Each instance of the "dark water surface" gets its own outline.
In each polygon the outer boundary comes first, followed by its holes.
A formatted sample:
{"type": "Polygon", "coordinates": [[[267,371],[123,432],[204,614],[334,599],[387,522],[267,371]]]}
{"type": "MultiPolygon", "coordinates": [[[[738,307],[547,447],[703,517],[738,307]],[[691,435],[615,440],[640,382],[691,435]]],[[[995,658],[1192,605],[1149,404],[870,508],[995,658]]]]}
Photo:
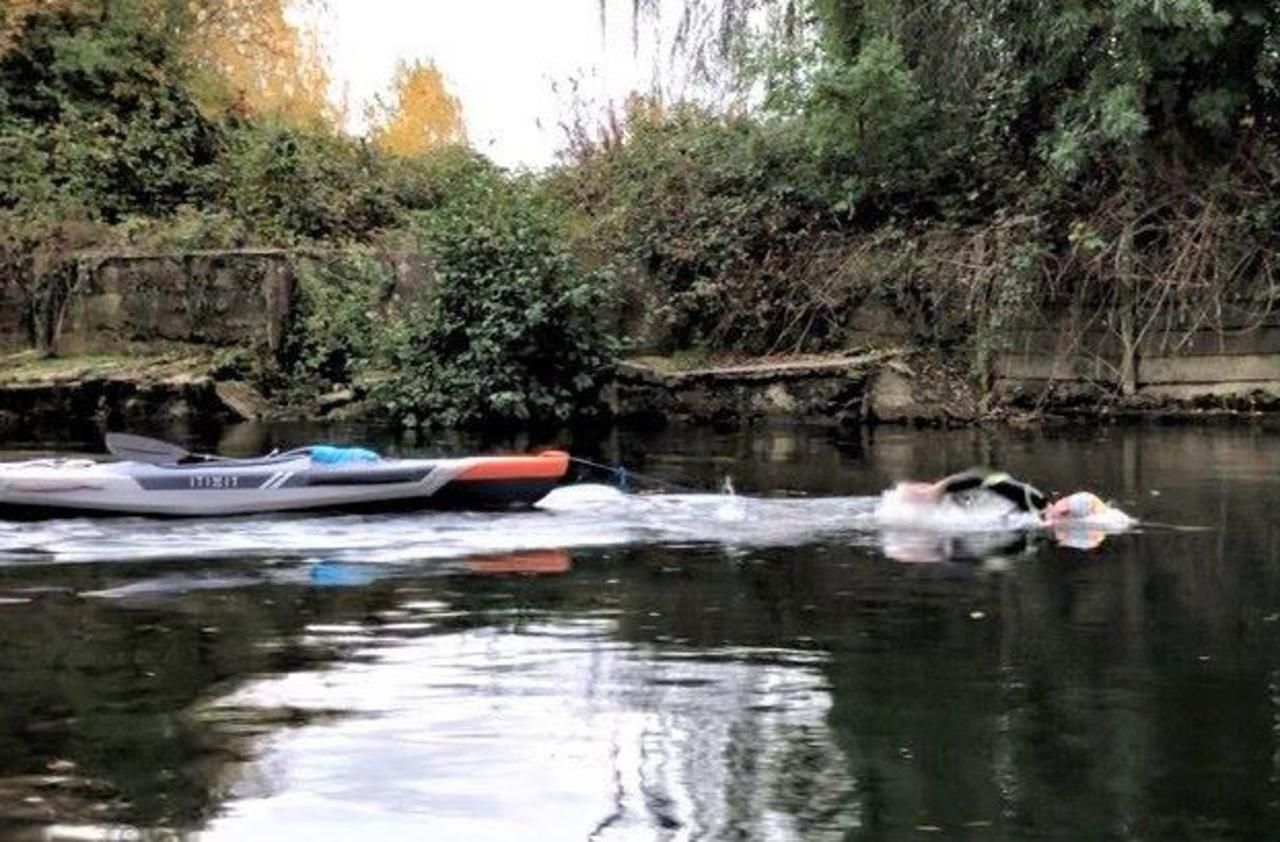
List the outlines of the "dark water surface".
{"type": "MultiPolygon", "coordinates": [[[[94,838],[171,831],[209,839],[601,839],[1265,839],[1280,835],[1280,479],[1280,435],[1247,429],[1114,429],[1050,433],[757,431],[730,435],[675,429],[575,445],[576,451],[683,484],[713,490],[730,474],[738,491],[767,501],[703,496],[647,498],[629,506],[512,514],[255,518],[213,522],[73,521],[0,525],[0,838],[94,838]],[[896,478],[935,476],[976,463],[997,465],[1057,493],[1093,488],[1152,525],[1076,550],[1045,536],[915,540],[906,552],[867,521],[874,495],[896,478]]],[[[317,430],[239,427],[223,437],[224,451],[307,443],[317,430]]],[[[376,436],[372,443],[407,454],[445,450],[376,436]]],[[[368,439],[348,429],[327,438],[368,439]]]]}

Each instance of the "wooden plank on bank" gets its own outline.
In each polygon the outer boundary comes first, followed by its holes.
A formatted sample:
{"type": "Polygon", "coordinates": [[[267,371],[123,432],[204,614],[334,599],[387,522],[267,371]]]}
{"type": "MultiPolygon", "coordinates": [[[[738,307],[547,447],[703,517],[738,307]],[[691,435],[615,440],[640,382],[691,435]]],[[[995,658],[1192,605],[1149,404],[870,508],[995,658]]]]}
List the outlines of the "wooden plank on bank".
{"type": "Polygon", "coordinates": [[[896,348],[861,353],[795,359],[763,358],[746,363],[685,369],[665,368],[642,359],[625,361],[618,366],[619,375],[672,383],[700,380],[749,380],[794,379],[809,377],[828,376],[845,371],[861,369],[874,364],[909,354],[906,349],[896,348]]]}

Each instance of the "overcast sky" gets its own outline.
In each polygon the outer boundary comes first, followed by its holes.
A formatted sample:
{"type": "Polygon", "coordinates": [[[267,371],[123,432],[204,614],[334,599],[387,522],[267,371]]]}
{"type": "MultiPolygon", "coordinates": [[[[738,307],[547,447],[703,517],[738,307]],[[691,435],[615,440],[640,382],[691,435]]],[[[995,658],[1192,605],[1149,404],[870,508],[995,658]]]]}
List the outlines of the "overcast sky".
{"type": "Polygon", "coordinates": [[[564,83],[577,78],[583,96],[596,110],[636,89],[649,89],[655,53],[652,44],[634,50],[630,14],[631,0],[608,0],[606,23],[602,30],[599,0],[328,0],[316,26],[331,60],[336,94],[346,97],[353,131],[363,130],[363,105],[372,95],[387,91],[397,60],[432,59],[442,71],[452,92],[460,98],[471,145],[503,165],[540,167],[552,162],[564,138],[558,123],[567,116],[569,97],[564,83]]]}

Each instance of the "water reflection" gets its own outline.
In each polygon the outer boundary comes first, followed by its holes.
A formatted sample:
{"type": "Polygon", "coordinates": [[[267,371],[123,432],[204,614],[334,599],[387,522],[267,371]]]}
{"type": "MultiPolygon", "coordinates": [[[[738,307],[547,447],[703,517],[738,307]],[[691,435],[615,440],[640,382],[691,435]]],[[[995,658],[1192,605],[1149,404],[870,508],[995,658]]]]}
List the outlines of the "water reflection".
{"type": "Polygon", "coordinates": [[[578,549],[514,546],[509,536],[477,555],[465,528],[345,530],[359,538],[328,554],[314,529],[296,552],[193,555],[190,534],[166,533],[144,555],[128,556],[87,524],[74,534],[21,533],[26,548],[0,566],[0,837],[62,828],[199,830],[213,838],[350,838],[644,838],[880,839],[929,834],[970,839],[1258,839],[1273,836],[1278,817],[1279,532],[1272,518],[1280,491],[1268,474],[1280,440],[1257,432],[1192,430],[1050,436],[890,435],[849,446],[795,433],[785,445],[738,436],[618,440],[611,447],[648,453],[646,469],[717,478],[730,462],[743,489],[806,488],[862,499],[902,476],[938,475],[975,462],[997,463],[1052,488],[1103,487],[1143,518],[1210,527],[1202,532],[1149,529],[1077,551],[1042,534],[1025,546],[998,534],[973,534],[944,547],[911,547],[920,536],[798,530],[794,507],[770,508],[771,521],[719,518],[706,506],[687,524],[775,540],[600,542],[578,549]],[[895,562],[892,547],[951,564],[895,562]]]}
{"type": "Polygon", "coordinates": [[[886,529],[879,532],[881,549],[887,557],[895,561],[912,564],[925,563],[980,563],[995,567],[1002,567],[1021,557],[1027,556],[1034,552],[1037,536],[1026,530],[991,532],[953,533],[928,530],[886,529]]]}
{"type": "Polygon", "coordinates": [[[1028,528],[1008,530],[959,532],[931,529],[884,528],[876,531],[881,551],[891,560],[911,564],[975,564],[987,569],[1001,569],[1035,554],[1042,545],[1054,544],[1062,548],[1083,552],[1097,550],[1109,538],[1128,531],[1111,531],[1087,524],[1060,524],[1044,528],[1028,528]]]}
{"type": "Polygon", "coordinates": [[[840,791],[844,769],[823,718],[829,705],[821,672],[805,653],[774,652],[768,664],[673,647],[655,654],[614,639],[615,621],[587,616],[572,622],[529,622],[517,633],[494,627],[431,633],[446,606],[414,602],[391,615],[396,627],[415,626],[422,635],[386,636],[334,625],[309,630],[319,640],[329,634],[354,647],[352,662],[316,673],[297,673],[255,683],[218,702],[212,713],[228,706],[253,720],[260,709],[344,710],[342,727],[307,726],[268,739],[253,767],[271,769],[270,777],[249,775],[233,788],[234,808],[211,826],[211,836],[271,838],[293,830],[337,839],[358,826],[413,831],[415,825],[451,839],[536,838],[617,838],[658,828],[714,838],[761,826],[776,803],[791,805],[787,820],[798,831],[829,829],[835,838],[847,823],[848,798],[820,823],[805,821],[806,814],[825,815],[833,786],[840,791]],[[835,775],[817,787],[820,769],[835,775]],[[818,768],[790,768],[800,759],[818,768]]]}
{"type": "Polygon", "coordinates": [[[563,574],[571,570],[571,557],[568,552],[561,550],[544,550],[546,551],[513,553],[491,556],[478,556],[467,559],[467,567],[472,573],[495,575],[512,573],[530,575],[563,574]]]}

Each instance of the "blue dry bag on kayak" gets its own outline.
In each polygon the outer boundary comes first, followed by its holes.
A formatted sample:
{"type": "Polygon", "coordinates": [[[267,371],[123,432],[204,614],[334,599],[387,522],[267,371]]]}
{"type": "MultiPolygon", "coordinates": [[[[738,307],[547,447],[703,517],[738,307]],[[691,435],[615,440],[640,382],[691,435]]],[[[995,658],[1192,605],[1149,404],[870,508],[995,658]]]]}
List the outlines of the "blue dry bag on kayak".
{"type": "Polygon", "coordinates": [[[310,459],[316,463],[333,465],[357,462],[375,462],[380,460],[380,456],[375,452],[363,448],[351,447],[341,447],[326,445],[315,445],[310,448],[310,459]]]}

